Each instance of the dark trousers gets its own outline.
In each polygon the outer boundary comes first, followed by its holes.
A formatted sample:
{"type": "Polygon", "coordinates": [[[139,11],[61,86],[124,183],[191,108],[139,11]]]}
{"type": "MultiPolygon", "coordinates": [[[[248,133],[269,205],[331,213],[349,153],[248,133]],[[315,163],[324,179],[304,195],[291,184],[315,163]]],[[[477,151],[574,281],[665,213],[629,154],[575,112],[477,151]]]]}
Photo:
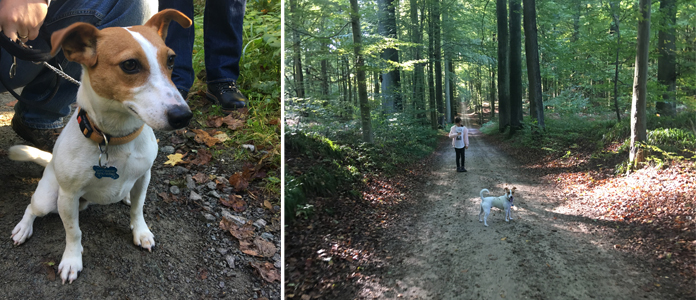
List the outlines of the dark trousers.
{"type": "Polygon", "coordinates": [[[455,148],[456,156],[456,160],[457,168],[461,167],[464,167],[465,163],[465,148],[455,148]],[[460,158],[461,160],[461,165],[460,162],[460,158]]]}

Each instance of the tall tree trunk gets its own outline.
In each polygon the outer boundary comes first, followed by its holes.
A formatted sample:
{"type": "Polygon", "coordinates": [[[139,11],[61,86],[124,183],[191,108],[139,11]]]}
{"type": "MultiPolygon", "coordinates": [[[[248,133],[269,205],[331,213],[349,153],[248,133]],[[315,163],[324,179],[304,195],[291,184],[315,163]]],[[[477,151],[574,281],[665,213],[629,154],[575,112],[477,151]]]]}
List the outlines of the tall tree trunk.
{"type": "MultiPolygon", "coordinates": [[[[400,74],[398,69],[391,69],[391,66],[389,71],[382,74],[382,91],[383,107],[385,112],[390,113],[402,110],[400,86],[400,74]]],[[[397,31],[395,13],[395,6],[398,5],[398,1],[392,0],[378,0],[378,30],[379,34],[387,38],[397,39],[397,31]]],[[[398,63],[399,61],[399,55],[397,49],[393,48],[387,48],[382,51],[381,56],[382,59],[398,63]]]]}
{"type": "Polygon", "coordinates": [[[440,0],[433,0],[433,4],[434,4],[432,20],[433,24],[433,39],[434,51],[433,49],[434,57],[432,58],[434,61],[435,83],[435,93],[438,110],[438,124],[443,126],[445,112],[444,108],[443,91],[442,65],[441,44],[441,33],[440,10],[440,0]]]}
{"type": "Polygon", "coordinates": [[[530,109],[532,117],[536,119],[539,129],[543,131],[545,128],[544,111],[544,107],[542,95],[539,57],[537,33],[536,17],[535,0],[524,0],[524,20],[525,42],[525,47],[529,87],[530,109]]]}
{"type": "Polygon", "coordinates": [[[510,133],[513,134],[516,129],[520,129],[522,126],[522,97],[523,91],[522,87],[521,46],[521,0],[510,0],[510,59],[510,121],[511,129],[510,133]]]}
{"type": "Polygon", "coordinates": [[[645,142],[646,138],[646,109],[647,87],[649,49],[651,6],[651,0],[639,0],[639,8],[641,17],[638,24],[638,31],[635,70],[633,89],[631,116],[631,141],[629,158],[630,162],[636,166],[644,160],[643,151],[640,144],[645,142]]]}
{"type": "Polygon", "coordinates": [[[614,88],[614,98],[613,96],[614,107],[617,117],[617,121],[621,122],[621,115],[620,110],[618,104],[618,90],[619,68],[620,65],[619,58],[621,48],[620,23],[618,9],[620,9],[620,2],[617,3],[616,9],[611,1],[610,3],[610,7],[612,11],[614,22],[613,27],[615,32],[617,36],[617,42],[615,60],[614,88]]]}
{"type": "Polygon", "coordinates": [[[655,103],[657,112],[663,115],[670,116],[676,115],[676,60],[675,33],[677,4],[675,0],[662,0],[660,4],[660,10],[664,15],[658,36],[658,48],[659,52],[658,65],[658,81],[662,84],[666,86],[666,91],[662,96],[663,101],[655,103]]]}
{"type": "Polygon", "coordinates": [[[455,81],[454,64],[451,56],[448,60],[448,66],[450,77],[449,75],[448,86],[449,95],[451,103],[451,117],[450,115],[451,121],[456,116],[460,106],[460,102],[456,101],[455,102],[456,96],[455,81]]]}
{"type": "Polygon", "coordinates": [[[289,0],[290,11],[292,23],[293,49],[293,75],[295,83],[296,92],[296,96],[300,98],[304,98],[305,96],[304,82],[302,68],[302,63],[300,37],[298,31],[300,27],[301,18],[297,15],[297,0],[289,0]]]}
{"type": "Polygon", "coordinates": [[[491,113],[490,111],[491,116],[491,120],[495,117],[496,99],[496,70],[495,66],[491,65],[490,68],[491,72],[490,83],[490,99],[491,113]]]}
{"type": "MultiPolygon", "coordinates": [[[[425,124],[424,120],[426,116],[423,112],[425,108],[424,82],[423,67],[423,63],[417,63],[414,68],[413,81],[413,101],[416,112],[416,118],[425,124]]],[[[415,44],[421,44],[421,33],[422,31],[419,25],[418,10],[418,4],[417,0],[410,0],[410,15],[411,27],[410,25],[411,42],[415,44]]],[[[421,60],[421,47],[417,46],[412,48],[412,55],[414,60],[421,60]]]]}
{"type": "Polygon", "coordinates": [[[498,36],[498,70],[499,122],[499,131],[502,132],[510,125],[510,84],[509,80],[510,76],[509,59],[509,41],[507,19],[507,2],[504,0],[496,0],[496,8],[498,36]]]}
{"type": "Polygon", "coordinates": [[[358,87],[358,95],[360,107],[363,141],[367,143],[373,143],[373,139],[371,119],[370,108],[367,95],[366,78],[364,67],[364,59],[361,50],[361,32],[359,8],[357,0],[350,0],[352,10],[351,14],[351,18],[355,58],[355,66],[357,75],[358,87]]]}
{"type": "Polygon", "coordinates": [[[429,31],[428,46],[428,81],[429,103],[429,108],[431,112],[431,125],[432,129],[437,129],[438,125],[438,111],[437,107],[435,94],[434,73],[434,32],[433,9],[432,4],[429,8],[429,18],[428,27],[429,31]]]}

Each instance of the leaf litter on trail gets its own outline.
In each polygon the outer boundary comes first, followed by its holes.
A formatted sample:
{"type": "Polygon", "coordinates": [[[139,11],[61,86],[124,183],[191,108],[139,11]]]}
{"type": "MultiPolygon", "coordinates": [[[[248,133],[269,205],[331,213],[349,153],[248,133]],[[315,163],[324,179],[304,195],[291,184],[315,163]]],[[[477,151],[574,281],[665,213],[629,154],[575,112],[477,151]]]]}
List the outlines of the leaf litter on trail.
{"type": "Polygon", "coordinates": [[[180,153],[176,153],[167,156],[168,160],[164,163],[165,165],[170,164],[168,165],[174,166],[178,164],[183,162],[182,158],[183,160],[184,155],[180,153]]]}
{"type": "Polygon", "coordinates": [[[197,165],[205,165],[209,163],[212,158],[212,155],[208,150],[204,149],[201,149],[197,150],[196,158],[190,161],[190,163],[197,165]]]}
{"type": "Polygon", "coordinates": [[[262,278],[268,282],[280,281],[280,274],[278,270],[272,264],[268,262],[258,263],[254,262],[250,262],[251,266],[256,270],[262,278]]]}
{"type": "Polygon", "coordinates": [[[228,200],[221,198],[219,200],[222,205],[232,208],[234,211],[238,212],[242,212],[246,210],[247,208],[247,203],[238,195],[230,195],[228,200]]]}
{"type": "Polygon", "coordinates": [[[196,181],[196,182],[200,184],[200,183],[204,183],[208,181],[208,176],[200,172],[191,177],[196,181]]]}
{"type": "Polygon", "coordinates": [[[212,115],[208,117],[206,121],[206,124],[208,127],[217,128],[221,127],[223,123],[222,117],[220,116],[216,116],[212,115]]]}
{"type": "Polygon", "coordinates": [[[249,184],[248,180],[249,178],[244,176],[244,172],[238,172],[234,174],[229,178],[229,183],[234,187],[236,191],[242,191],[246,190],[249,184]]]}
{"type": "Polygon", "coordinates": [[[211,147],[215,145],[216,144],[220,143],[220,140],[212,136],[207,132],[203,130],[199,129],[189,129],[197,135],[194,138],[195,141],[201,144],[205,144],[206,146],[211,147]]]}
{"type": "Polygon", "coordinates": [[[251,223],[247,223],[242,226],[237,225],[234,221],[223,218],[221,221],[220,225],[219,225],[221,229],[229,231],[231,235],[238,239],[239,241],[246,240],[250,240],[254,235],[254,228],[251,223]]]}

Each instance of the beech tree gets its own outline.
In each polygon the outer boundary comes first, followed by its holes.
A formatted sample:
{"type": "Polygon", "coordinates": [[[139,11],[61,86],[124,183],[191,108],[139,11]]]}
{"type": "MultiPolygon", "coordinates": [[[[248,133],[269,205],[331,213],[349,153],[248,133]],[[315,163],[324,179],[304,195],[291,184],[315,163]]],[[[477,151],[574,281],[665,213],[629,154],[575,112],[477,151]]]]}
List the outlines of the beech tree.
{"type": "Polygon", "coordinates": [[[631,112],[631,138],[629,158],[632,163],[636,165],[644,161],[642,146],[646,139],[646,127],[647,123],[646,116],[647,86],[649,49],[651,6],[651,0],[640,0],[639,4],[640,16],[638,24],[637,49],[636,53],[635,72],[633,86],[633,96],[631,112]]]}

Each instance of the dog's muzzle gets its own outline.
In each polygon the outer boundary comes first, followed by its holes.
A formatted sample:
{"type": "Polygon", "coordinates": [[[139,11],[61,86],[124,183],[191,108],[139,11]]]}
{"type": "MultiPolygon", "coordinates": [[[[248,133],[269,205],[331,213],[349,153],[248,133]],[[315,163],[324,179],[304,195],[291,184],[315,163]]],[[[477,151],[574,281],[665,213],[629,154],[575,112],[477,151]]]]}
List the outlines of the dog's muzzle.
{"type": "Polygon", "coordinates": [[[174,129],[179,129],[187,126],[189,123],[193,115],[190,109],[187,105],[177,105],[170,108],[167,112],[167,120],[170,126],[174,129]]]}

